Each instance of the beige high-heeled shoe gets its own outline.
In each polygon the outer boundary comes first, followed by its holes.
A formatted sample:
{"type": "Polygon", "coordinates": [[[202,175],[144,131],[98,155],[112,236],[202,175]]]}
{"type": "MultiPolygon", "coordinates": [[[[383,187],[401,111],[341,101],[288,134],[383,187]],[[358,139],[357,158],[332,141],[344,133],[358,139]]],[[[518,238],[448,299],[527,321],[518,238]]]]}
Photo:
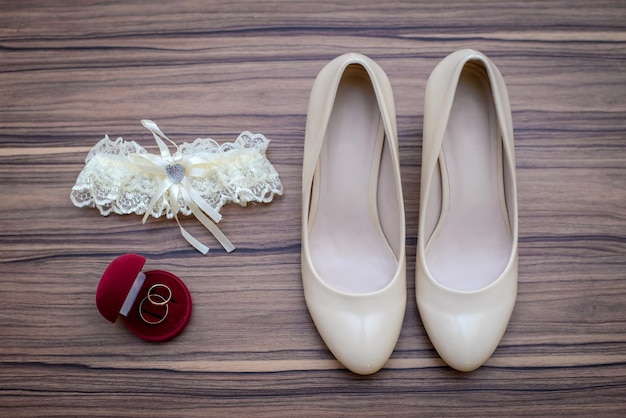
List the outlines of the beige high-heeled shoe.
{"type": "Polygon", "coordinates": [[[328,348],[345,367],[358,374],[370,374],[379,370],[391,355],[400,333],[406,306],[405,247],[405,223],[399,164],[395,110],[391,85],[383,70],[367,56],[352,53],[340,56],[325,66],[316,79],[311,92],[307,118],[303,164],[302,246],[301,263],[305,299],[314,323],[328,348]]]}
{"type": "Polygon", "coordinates": [[[443,360],[456,370],[469,371],[480,367],[493,353],[506,330],[515,302],[517,291],[517,262],[518,220],[512,118],[506,86],[498,69],[486,56],[477,51],[466,49],[452,53],[436,66],[427,83],[425,99],[423,145],[416,281],[416,297],[421,319],[432,343],[443,360]]]}

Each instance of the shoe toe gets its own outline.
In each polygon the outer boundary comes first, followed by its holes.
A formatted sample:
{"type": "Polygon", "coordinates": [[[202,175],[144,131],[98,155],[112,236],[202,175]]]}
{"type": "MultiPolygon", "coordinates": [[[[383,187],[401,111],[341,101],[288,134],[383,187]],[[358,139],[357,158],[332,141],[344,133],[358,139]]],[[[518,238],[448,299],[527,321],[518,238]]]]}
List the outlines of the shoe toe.
{"type": "Polygon", "coordinates": [[[319,322],[318,328],[326,344],[335,357],[347,368],[357,374],[372,374],[381,369],[392,353],[399,334],[399,329],[388,324],[401,324],[401,320],[393,320],[380,313],[371,313],[367,315],[360,315],[348,312],[343,312],[336,315],[332,315],[319,322]]]}
{"type": "Polygon", "coordinates": [[[514,299],[505,303],[491,304],[490,309],[483,306],[479,309],[438,309],[431,306],[427,303],[422,303],[420,307],[420,314],[425,327],[433,345],[442,359],[451,367],[460,371],[471,371],[477,369],[488,360],[495,350],[506,330],[513,306],[514,299]]]}
{"type": "Polygon", "coordinates": [[[352,297],[347,296],[344,300],[336,300],[336,303],[328,304],[330,298],[326,298],[324,304],[317,304],[311,301],[307,302],[311,315],[322,338],[329,349],[341,364],[353,372],[362,375],[372,374],[382,368],[391,355],[398,339],[400,333],[404,315],[405,305],[400,298],[395,298],[396,303],[379,305],[383,296],[352,297]]]}

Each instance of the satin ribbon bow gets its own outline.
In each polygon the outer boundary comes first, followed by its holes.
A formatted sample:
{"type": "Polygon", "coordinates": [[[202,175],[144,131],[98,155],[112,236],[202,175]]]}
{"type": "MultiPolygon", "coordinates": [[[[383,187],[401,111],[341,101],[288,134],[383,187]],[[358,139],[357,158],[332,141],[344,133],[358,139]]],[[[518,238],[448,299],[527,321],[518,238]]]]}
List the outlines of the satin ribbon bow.
{"type": "Polygon", "coordinates": [[[182,236],[195,248],[205,255],[210,249],[203,244],[183,228],[178,219],[178,213],[180,209],[178,202],[180,196],[194,215],[217,239],[227,252],[232,252],[235,248],[234,246],[215,224],[221,220],[222,216],[216,209],[209,205],[206,201],[193,187],[187,176],[197,177],[206,176],[214,169],[210,167],[211,159],[207,157],[182,155],[178,150],[178,145],[168,138],[152,120],[141,120],[142,125],[152,132],[160,151],[160,156],[147,153],[138,153],[127,155],[143,173],[158,175],[163,179],[160,184],[157,191],[149,203],[142,221],[145,224],[156,203],[164,194],[168,193],[168,201],[175,219],[180,229],[182,236]],[[172,155],[163,138],[174,145],[177,151],[172,155]]]}

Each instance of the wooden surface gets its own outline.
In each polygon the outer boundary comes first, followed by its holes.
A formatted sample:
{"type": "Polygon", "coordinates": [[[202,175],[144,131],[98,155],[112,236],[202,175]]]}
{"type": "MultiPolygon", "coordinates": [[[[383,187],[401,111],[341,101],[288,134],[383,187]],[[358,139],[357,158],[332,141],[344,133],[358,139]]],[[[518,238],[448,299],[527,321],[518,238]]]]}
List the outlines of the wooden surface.
{"type": "Polygon", "coordinates": [[[83,2],[4,1],[0,5],[0,416],[249,416],[287,416],[616,415],[626,414],[626,6],[623,1],[426,2],[394,1],[269,1],[83,2]],[[328,60],[351,50],[372,56],[386,71],[395,90],[407,224],[408,304],[402,332],[394,354],[383,370],[370,377],[354,376],[335,361],[316,332],[305,305],[300,275],[300,180],[306,108],[313,79],[328,60]],[[516,138],[520,225],[519,296],[508,330],[493,357],[479,370],[464,375],[445,366],[432,348],[416,311],[414,282],[424,86],[432,68],[449,53],[466,46],[482,50],[499,66],[509,87],[516,138]],[[282,177],[286,194],[269,205],[224,208],[221,228],[239,248],[227,255],[192,218],[183,224],[214,248],[208,256],[201,256],[182,239],[174,221],[151,220],[143,226],[139,216],[100,216],[96,209],[77,209],[68,196],[89,149],[105,134],[123,136],[155,151],[153,138],[138,121],[150,118],[179,143],[203,136],[230,142],[244,129],[263,133],[272,139],[268,155],[282,177]],[[170,270],[186,281],[195,306],[187,330],[170,342],[155,345],[138,339],[119,321],[114,325],[101,318],[93,300],[100,275],[112,259],[125,252],[138,252],[148,257],[147,268],[170,270]]]}

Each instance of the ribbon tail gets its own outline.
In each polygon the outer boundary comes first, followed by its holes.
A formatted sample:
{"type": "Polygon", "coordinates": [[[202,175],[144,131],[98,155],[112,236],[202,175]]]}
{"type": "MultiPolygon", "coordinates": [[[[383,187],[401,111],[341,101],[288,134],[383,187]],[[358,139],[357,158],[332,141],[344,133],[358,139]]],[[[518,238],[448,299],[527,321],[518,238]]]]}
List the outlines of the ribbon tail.
{"type": "Polygon", "coordinates": [[[189,207],[194,215],[214,236],[222,246],[229,253],[235,250],[235,247],[220,229],[207,217],[203,211],[208,212],[210,217],[213,212],[216,216],[211,219],[221,219],[221,215],[213,208],[205,202],[191,186],[189,182],[185,179],[182,184],[186,187],[181,187],[180,190],[186,203],[189,207]],[[196,202],[200,202],[200,208],[196,202]]]}
{"type": "Polygon", "coordinates": [[[195,217],[209,230],[227,252],[229,253],[235,250],[236,248],[220,229],[217,225],[212,222],[200,209],[193,201],[188,201],[187,203],[195,217]]]}
{"type": "Polygon", "coordinates": [[[207,214],[216,224],[221,220],[222,216],[218,211],[207,203],[204,199],[191,185],[187,178],[184,178],[182,181],[184,188],[182,189],[184,198],[187,202],[192,201],[201,208],[203,212],[207,214]]]}
{"type": "Polygon", "coordinates": [[[181,234],[185,240],[197,250],[205,255],[209,252],[209,247],[203,244],[185,229],[182,226],[178,218],[178,213],[180,210],[179,206],[177,202],[178,196],[179,191],[183,193],[183,198],[186,199],[186,194],[183,188],[180,188],[178,184],[173,184],[169,196],[169,202],[176,221],[179,227],[181,234]]]}
{"type": "Polygon", "coordinates": [[[203,244],[192,235],[183,228],[178,219],[178,215],[175,215],[175,219],[180,229],[182,235],[184,239],[198,251],[205,255],[209,252],[209,247],[203,244]]]}
{"type": "Polygon", "coordinates": [[[198,207],[190,198],[185,188],[179,187],[177,185],[173,185],[169,198],[170,198],[170,204],[174,210],[174,214],[182,235],[187,241],[190,244],[200,252],[205,254],[210,250],[207,246],[203,244],[183,228],[178,219],[177,215],[179,208],[176,199],[178,192],[182,193],[183,198],[196,218],[211,232],[224,248],[228,252],[232,252],[235,248],[225,235],[218,228],[198,207]]]}

